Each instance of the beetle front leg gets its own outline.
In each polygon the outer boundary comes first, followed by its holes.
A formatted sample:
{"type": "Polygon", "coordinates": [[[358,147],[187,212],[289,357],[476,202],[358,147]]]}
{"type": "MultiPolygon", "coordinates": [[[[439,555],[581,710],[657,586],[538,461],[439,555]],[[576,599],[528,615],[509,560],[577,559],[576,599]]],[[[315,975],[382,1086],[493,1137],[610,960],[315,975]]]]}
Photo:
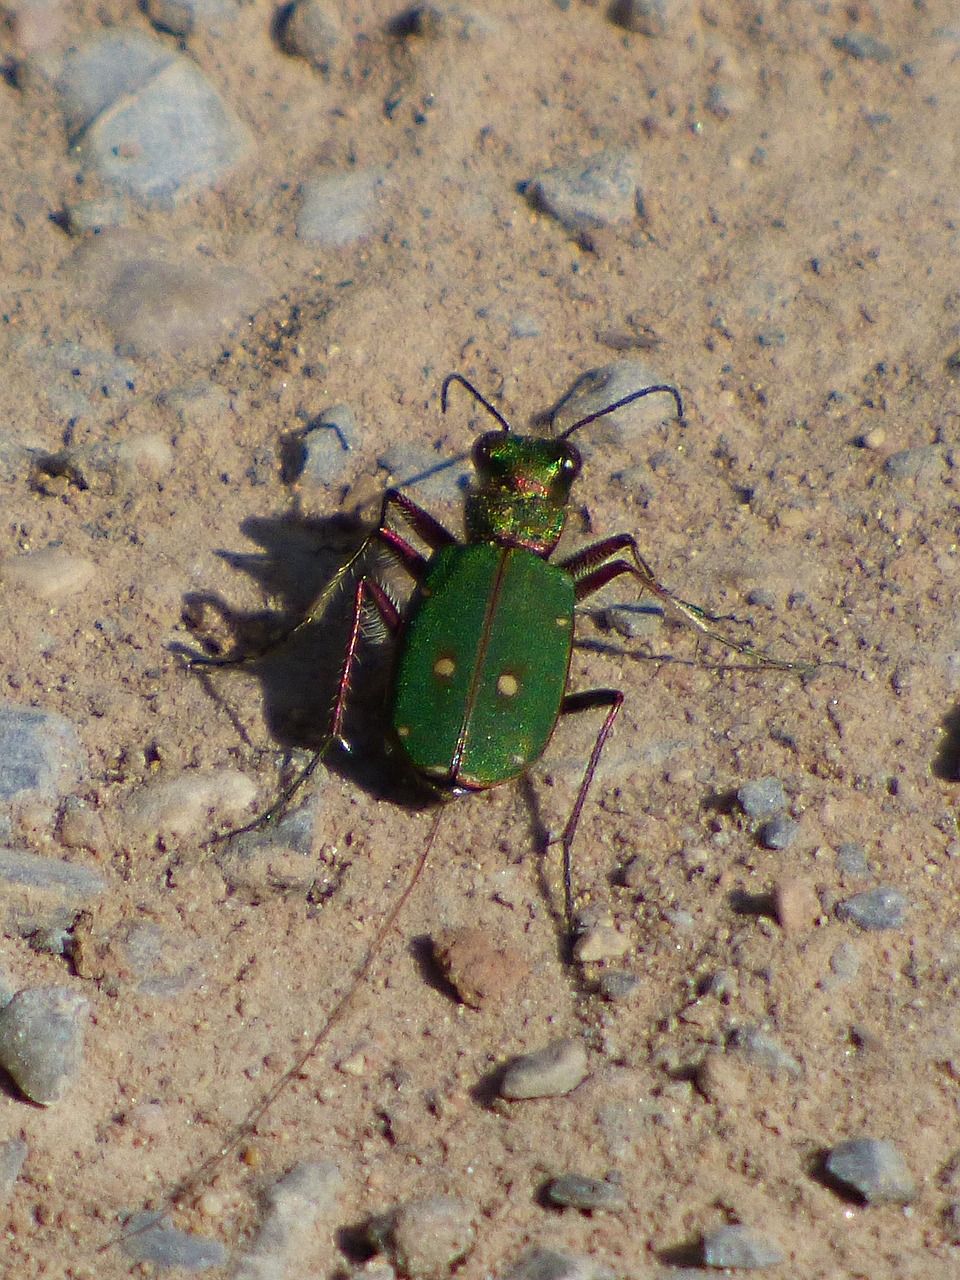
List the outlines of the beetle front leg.
{"type": "Polygon", "coordinates": [[[582,812],[604,745],[624,701],[623,691],[613,689],[597,689],[565,695],[560,714],[565,715],[606,707],[608,712],[598,733],[572,810],[565,825],[561,838],[563,853],[564,911],[566,931],[572,947],[574,936],[573,916],[572,845],[582,812]]]}
{"type": "Polygon", "coordinates": [[[748,659],[777,669],[809,674],[815,670],[815,664],[791,662],[776,657],[726,635],[711,625],[716,620],[706,610],[676,596],[658,580],[652,568],[642,555],[633,536],[628,534],[619,534],[587,547],[560,564],[575,579],[575,595],[578,602],[599,590],[615,578],[626,574],[636,579],[642,588],[711,639],[748,659]],[[631,560],[609,558],[624,550],[630,551],[631,560]]]}

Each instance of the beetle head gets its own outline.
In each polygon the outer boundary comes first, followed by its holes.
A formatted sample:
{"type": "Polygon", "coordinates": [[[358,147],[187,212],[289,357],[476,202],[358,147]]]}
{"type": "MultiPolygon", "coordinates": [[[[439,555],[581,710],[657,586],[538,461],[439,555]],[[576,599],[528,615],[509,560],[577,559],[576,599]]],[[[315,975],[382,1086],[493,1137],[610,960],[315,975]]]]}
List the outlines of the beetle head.
{"type": "Polygon", "coordinates": [[[472,456],[477,475],[476,487],[467,495],[465,518],[470,540],[486,540],[525,547],[545,556],[553,550],[561,534],[571,487],[582,469],[579,450],[565,440],[518,435],[508,430],[487,432],[476,441],[472,456]]]}

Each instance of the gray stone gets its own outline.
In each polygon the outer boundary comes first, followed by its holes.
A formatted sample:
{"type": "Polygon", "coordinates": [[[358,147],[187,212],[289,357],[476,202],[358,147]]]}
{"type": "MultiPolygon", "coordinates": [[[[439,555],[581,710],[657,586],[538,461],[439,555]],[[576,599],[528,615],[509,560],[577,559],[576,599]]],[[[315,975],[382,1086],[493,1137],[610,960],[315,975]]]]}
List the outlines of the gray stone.
{"type": "Polygon", "coordinates": [[[499,1090],[502,1097],[513,1100],[565,1095],[577,1087],[588,1075],[587,1050],[581,1038],[559,1039],[539,1051],[515,1058],[504,1071],[499,1090]]]}
{"type": "Polygon", "coordinates": [[[105,229],[121,227],[127,225],[130,220],[130,212],[126,199],[122,195],[114,194],[97,199],[81,200],[66,205],[64,211],[68,229],[71,235],[82,235],[90,233],[98,233],[105,229]]]}
{"type": "Polygon", "coordinates": [[[339,20],[330,7],[313,0],[295,0],[283,25],[281,33],[281,45],[287,53],[304,58],[316,69],[322,71],[328,70],[332,56],[341,39],[339,20]]]}
{"type": "Polygon", "coordinates": [[[838,1144],[827,1154],[824,1164],[827,1175],[847,1189],[854,1192],[870,1205],[889,1204],[910,1204],[917,1196],[917,1187],[902,1155],[892,1141],[857,1137],[838,1144]]]}
{"type": "Polygon", "coordinates": [[[38,931],[66,930],[71,926],[82,909],[107,888],[107,882],[90,868],[18,849],[0,848],[0,907],[7,932],[27,938],[38,931]]]}
{"type": "Polygon", "coordinates": [[[551,1203],[561,1207],[572,1207],[584,1211],[604,1210],[610,1212],[617,1212],[626,1208],[626,1201],[622,1188],[614,1182],[590,1177],[575,1173],[568,1173],[552,1179],[546,1186],[544,1194],[551,1203]]]}
{"type": "Polygon", "coordinates": [[[785,1260],[781,1249],[742,1224],[734,1224],[719,1228],[705,1235],[702,1242],[703,1263],[707,1266],[717,1268],[757,1269],[780,1264],[785,1260]]]}
{"type": "Polygon", "coordinates": [[[844,841],[837,846],[837,863],[838,869],[842,874],[859,877],[866,877],[870,875],[870,868],[865,849],[863,845],[855,841],[844,841]]]}
{"type": "MultiPolygon", "coordinates": [[[[557,433],[581,419],[600,411],[645,387],[662,384],[647,360],[636,356],[625,356],[606,365],[589,370],[580,376],[555,407],[553,427],[557,433]]],[[[664,394],[644,397],[594,422],[584,434],[576,437],[577,446],[586,458],[590,456],[594,445],[608,443],[621,446],[628,435],[632,439],[670,417],[675,416],[676,408],[670,397],[664,394]]]]}
{"type": "Polygon", "coordinates": [[[351,457],[359,447],[359,434],[353,412],[347,404],[337,404],[326,410],[308,424],[303,436],[304,456],[300,476],[304,481],[319,485],[326,485],[343,481],[354,461],[351,457]]]}
{"type": "Polygon", "coordinates": [[[891,47],[868,33],[851,32],[839,37],[835,37],[832,41],[833,46],[838,50],[847,54],[857,60],[865,60],[881,63],[892,61],[894,54],[891,47]]]}
{"type": "Polygon", "coordinates": [[[28,1154],[28,1144],[22,1139],[18,1138],[0,1141],[0,1195],[7,1196],[11,1193],[20,1174],[28,1154]]]}
{"type": "Polygon", "coordinates": [[[195,7],[194,0],[143,0],[143,9],[153,26],[160,30],[182,38],[188,37],[193,30],[195,19],[195,7]]]}
{"type": "Polygon", "coordinates": [[[300,1264],[307,1261],[311,1233],[318,1217],[332,1214],[336,1207],[343,1180],[337,1165],[328,1159],[297,1164],[267,1192],[267,1208],[260,1228],[249,1247],[239,1260],[233,1280],[279,1280],[298,1271],[300,1264]]]}
{"type": "Polygon", "coordinates": [[[800,832],[800,823],[785,814],[779,814],[763,824],[760,835],[761,844],[766,848],[774,850],[785,850],[793,844],[800,832]]]}
{"type": "Polygon", "coordinates": [[[177,1267],[190,1273],[198,1273],[226,1263],[228,1256],[225,1246],[217,1241],[180,1230],[174,1227],[168,1218],[142,1212],[130,1219],[122,1243],[123,1252],[134,1261],[169,1268],[177,1267]]]}
{"type": "Polygon", "coordinates": [[[476,1209],[466,1201],[450,1196],[435,1196],[411,1201],[398,1207],[394,1212],[372,1220],[367,1227],[371,1242],[378,1252],[385,1253],[403,1275],[411,1278],[443,1276],[473,1249],[476,1234],[473,1224],[476,1209]]]}
{"type": "Polygon", "coordinates": [[[304,182],[301,191],[301,203],[297,221],[297,235],[299,239],[311,240],[332,247],[341,247],[367,237],[375,231],[381,216],[381,192],[384,182],[383,172],[377,167],[338,173],[321,173],[304,182]]]}
{"type": "Polygon", "coordinates": [[[79,1071],[82,1062],[84,1033],[89,1007],[88,999],[69,988],[51,986],[22,990],[0,1010],[0,1064],[9,1074],[26,1097],[40,1105],[50,1105],[61,1100],[79,1071]]]}
{"type": "Polygon", "coordinates": [[[601,995],[606,999],[612,1002],[622,1001],[631,998],[637,991],[640,985],[640,980],[636,974],[623,970],[608,970],[600,974],[598,981],[598,987],[601,995]]]}
{"type": "Polygon", "coordinates": [[[505,1272],[501,1273],[501,1280],[614,1280],[614,1272],[593,1257],[572,1254],[547,1247],[539,1247],[531,1250],[505,1272]]]}
{"type": "Polygon", "coordinates": [[[604,612],[605,624],[625,639],[634,640],[644,640],[652,638],[660,634],[665,614],[663,606],[658,603],[638,603],[634,604],[620,604],[608,607],[604,612]]]}
{"type": "Polygon", "coordinates": [[[946,473],[947,453],[943,446],[930,445],[911,448],[893,453],[884,462],[884,472],[894,480],[915,482],[922,486],[931,487],[940,481],[946,473]]]}
{"type": "Polygon", "coordinates": [[[641,167],[637,154],[627,149],[615,148],[573,162],[552,167],[535,176],[530,185],[530,195],[535,205],[551,215],[569,230],[580,231],[632,222],[642,213],[641,167]]]}
{"type": "Polygon", "coordinates": [[[133,362],[106,351],[68,340],[52,343],[28,338],[14,347],[16,358],[35,374],[33,387],[42,409],[54,417],[79,420],[88,426],[97,425],[97,434],[107,440],[116,435],[118,418],[124,419],[134,402],[139,371],[133,362]]]}
{"type": "Polygon", "coordinates": [[[676,25],[680,17],[687,13],[689,6],[685,4],[678,4],[673,0],[615,0],[608,11],[611,22],[629,31],[649,37],[657,37],[666,34],[669,22],[676,25]]]}
{"type": "Polygon", "coordinates": [[[29,798],[52,802],[76,786],[82,774],[80,743],[73,725],[57,713],[18,706],[0,705],[0,804],[29,798]]]}
{"type": "Polygon", "coordinates": [[[802,1075],[802,1065],[772,1034],[758,1027],[741,1027],[733,1030],[729,1035],[728,1047],[775,1077],[783,1075],[796,1079],[802,1075]]]}
{"type": "Polygon", "coordinates": [[[144,204],[171,207],[217,182],[247,154],[253,142],[248,131],[190,59],[174,54],[164,44],[127,32],[113,32],[95,37],[67,56],[58,84],[66,117],[70,145],[78,147],[85,167],[144,204]]]}
{"type": "Polygon", "coordinates": [[[838,903],[833,911],[839,920],[852,922],[862,929],[870,931],[899,928],[904,923],[909,905],[904,895],[893,886],[881,885],[853,896],[838,903]]]}
{"type": "Polygon", "coordinates": [[[782,782],[777,777],[767,776],[744,784],[737,790],[737,799],[746,815],[756,821],[768,820],[784,812],[789,804],[782,782]]]}

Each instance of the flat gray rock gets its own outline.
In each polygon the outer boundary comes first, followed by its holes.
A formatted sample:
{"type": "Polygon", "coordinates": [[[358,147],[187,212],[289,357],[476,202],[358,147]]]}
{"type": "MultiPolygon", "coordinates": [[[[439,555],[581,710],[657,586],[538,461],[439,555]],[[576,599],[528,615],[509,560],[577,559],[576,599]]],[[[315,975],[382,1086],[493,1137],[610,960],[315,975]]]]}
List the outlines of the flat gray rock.
{"type": "Polygon", "coordinates": [[[0,1065],[7,1071],[23,1094],[33,1102],[46,1106],[60,1101],[79,1072],[82,1060],[84,1032],[90,1005],[85,997],[69,988],[50,986],[21,991],[0,1010],[0,1065]]]}

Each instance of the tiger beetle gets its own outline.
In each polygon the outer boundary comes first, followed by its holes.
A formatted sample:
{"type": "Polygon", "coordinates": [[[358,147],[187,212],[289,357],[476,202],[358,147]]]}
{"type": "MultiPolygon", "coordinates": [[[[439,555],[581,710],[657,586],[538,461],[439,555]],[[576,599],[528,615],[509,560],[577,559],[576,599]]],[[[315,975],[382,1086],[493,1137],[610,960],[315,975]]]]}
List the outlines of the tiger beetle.
{"type": "MultiPolygon", "coordinates": [[[[495,407],[463,376],[451,373],[442,385],[441,408],[446,412],[450,386],[460,384],[499,425],[478,438],[471,453],[477,479],[465,502],[466,539],[462,541],[396,488],[385,492],[377,527],[338,572],[293,632],[321,619],[329,601],[373,542],[382,544],[415,581],[410,607],[402,611],[376,577],[364,575],[358,581],[328,739],[268,812],[227,838],[258,827],[277,813],[316,768],[333,741],[346,747],[344,720],[367,607],[372,604],[398,646],[388,699],[389,739],[416,777],[437,795],[483,791],[524,775],[540,759],[561,716],[593,710],[605,713],[562,835],[564,912],[567,946],[572,942],[574,914],[571,851],[581,813],[605,743],[625,697],[617,688],[568,691],[576,604],[625,575],[707,635],[750,660],[808,675],[810,666],[776,659],[716,632],[711,615],[671,594],[657,579],[629,533],[606,537],[558,561],[551,560],[563,529],[570,492],[583,464],[571,437],[587,425],[648,395],[671,395],[681,420],[684,411],[679,391],[670,385],[648,385],[586,416],[553,437],[518,435],[495,407]],[[402,521],[430,552],[423,555],[389,521],[402,521]]],[[[171,1206],[208,1181],[229,1152],[251,1133],[279,1096],[301,1073],[348,1011],[428,863],[443,809],[436,812],[414,868],[317,1033],[211,1156],[167,1193],[164,1203],[171,1206]]],[[[233,665],[234,657],[196,657],[191,665],[233,665]]]]}
{"type": "MultiPolygon", "coordinates": [[[[320,596],[295,632],[320,618],[329,599],[373,541],[379,541],[412,578],[416,587],[408,609],[402,610],[375,576],[363,575],[357,583],[350,629],[326,743],[276,804],[243,832],[271,817],[313,772],[331,742],[349,751],[344,722],[366,611],[372,605],[396,644],[396,662],[387,701],[388,743],[429,791],[445,797],[486,790],[525,775],[541,757],[561,716],[595,710],[605,713],[562,835],[564,918],[568,945],[572,940],[575,913],[570,850],[604,745],[625,698],[617,688],[568,691],[576,605],[623,574],[709,636],[750,659],[788,670],[806,669],[771,657],[714,631],[704,610],[675,596],[659,582],[630,533],[606,537],[558,561],[551,560],[564,527],[571,489],[583,466],[571,437],[589,424],[651,394],[671,395],[682,421],[683,403],[677,388],[662,384],[645,386],[578,420],[554,437],[516,434],[502,414],[464,377],[453,372],[442,384],[441,409],[446,414],[451,385],[460,384],[499,425],[476,439],[471,456],[477,480],[465,497],[465,538],[462,542],[425,510],[394,487],[384,492],[378,525],[320,596]],[[430,551],[426,556],[390,523],[402,522],[430,551]]],[[[195,662],[220,665],[233,659],[201,658],[195,662]]]]}

